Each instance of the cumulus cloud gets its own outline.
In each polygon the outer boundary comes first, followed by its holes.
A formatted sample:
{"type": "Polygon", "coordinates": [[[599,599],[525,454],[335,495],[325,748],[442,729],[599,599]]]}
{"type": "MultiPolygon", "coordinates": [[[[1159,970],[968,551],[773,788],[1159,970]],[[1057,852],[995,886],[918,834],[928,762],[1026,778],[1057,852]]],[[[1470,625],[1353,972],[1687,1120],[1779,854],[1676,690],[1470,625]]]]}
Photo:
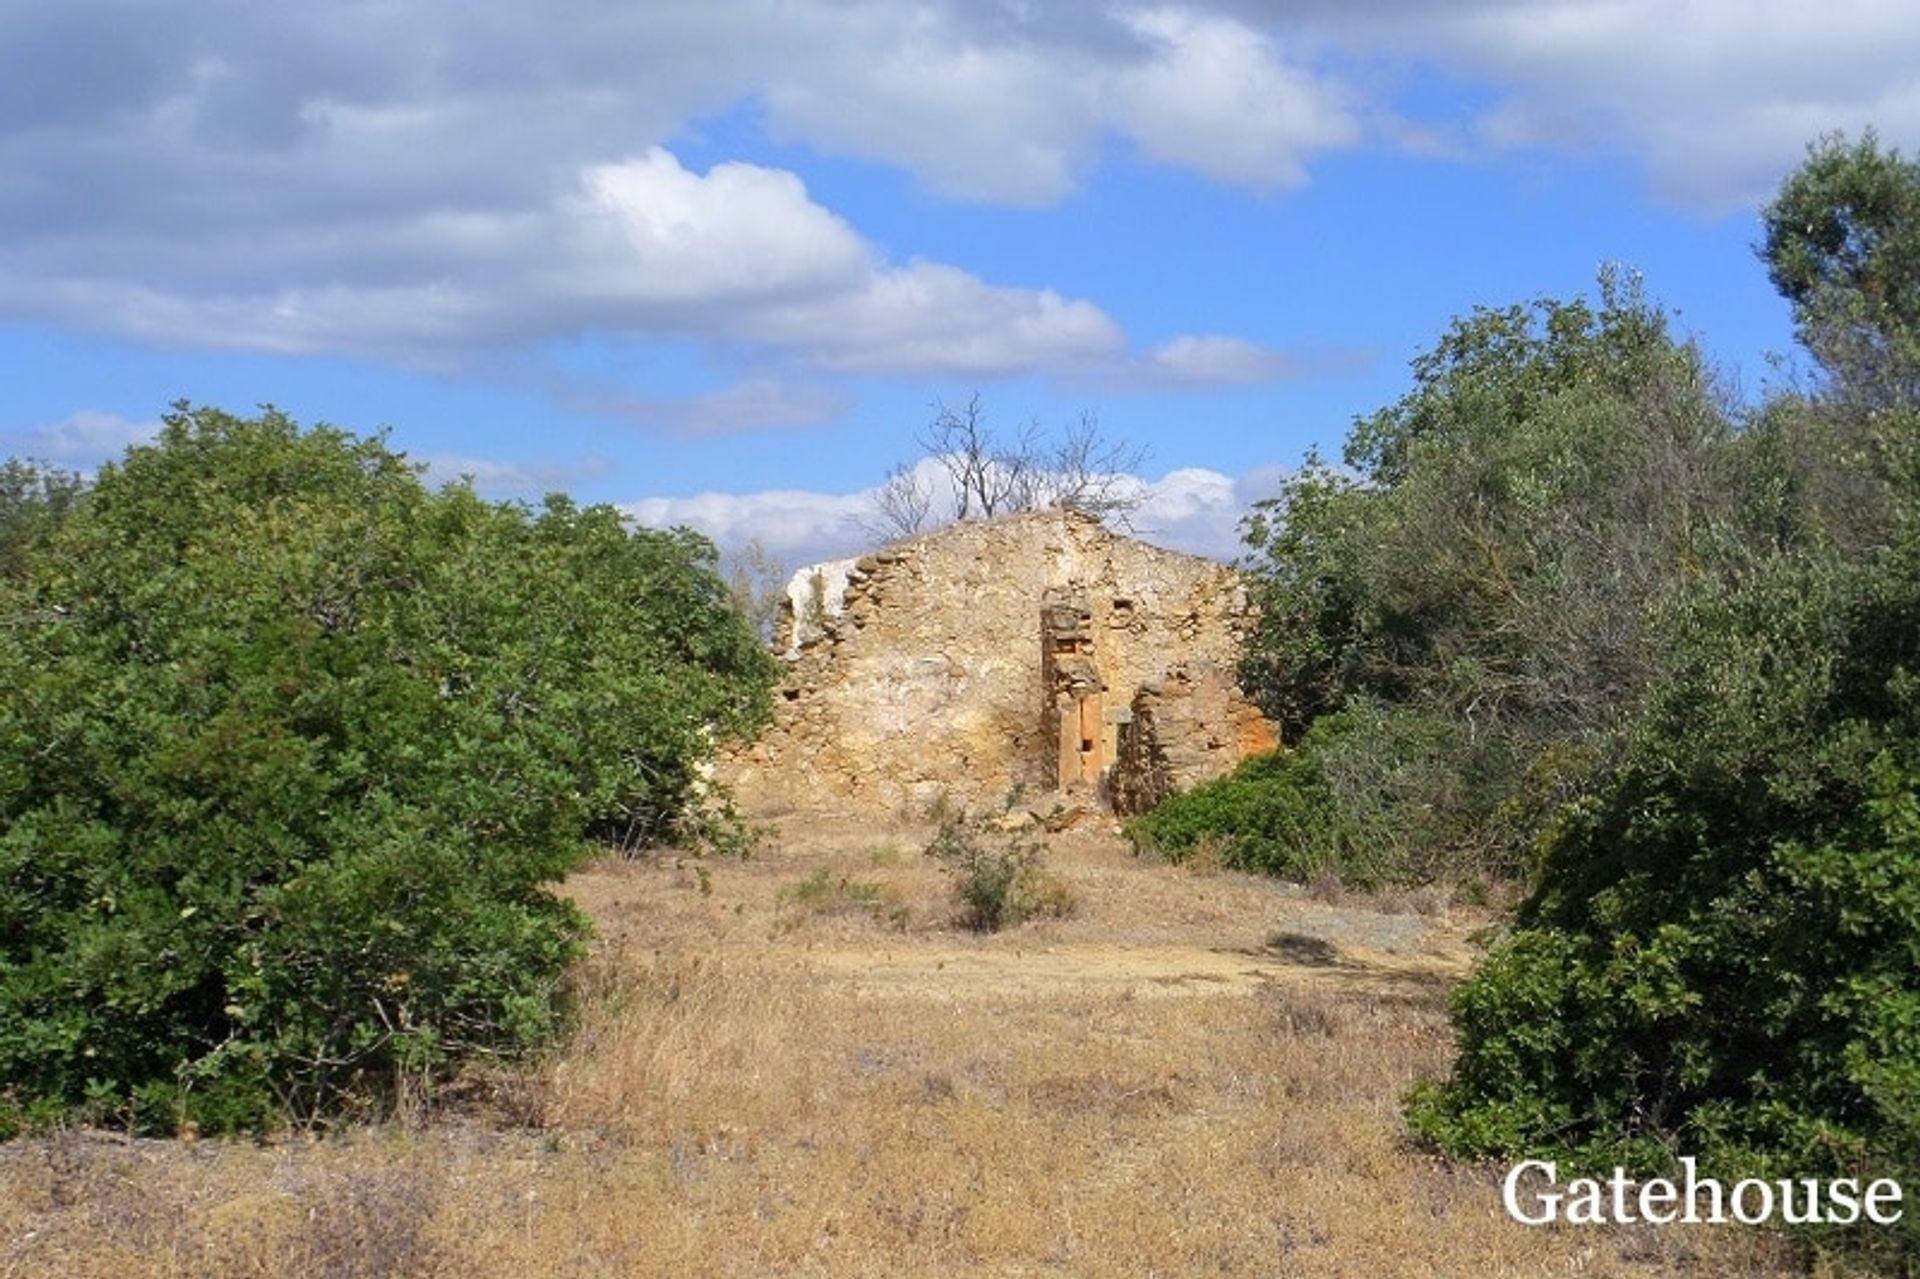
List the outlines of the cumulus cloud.
{"type": "MultiPolygon", "coordinates": [[[[736,551],[752,541],[790,568],[855,554],[885,539],[874,531],[877,488],[842,494],[789,490],[737,493],[710,492],[683,498],[644,498],[621,507],[635,522],[652,527],[688,526],[712,538],[723,550],[736,551]]],[[[1262,467],[1237,477],[1204,468],[1181,468],[1154,480],[1127,476],[1142,498],[1132,517],[1133,535],[1159,546],[1230,561],[1239,554],[1238,522],[1257,500],[1275,495],[1286,472],[1276,467],[1262,467]]],[[[923,458],[914,467],[917,478],[932,491],[942,491],[948,479],[936,460],[923,458]]]]}
{"type": "MultiPolygon", "coordinates": [[[[1496,101],[1464,126],[1468,141],[1488,146],[1603,149],[1636,158],[1659,195],[1712,214],[1748,208],[1770,196],[1781,175],[1798,161],[1807,143],[1823,132],[1876,126],[1886,139],[1910,148],[1920,140],[1920,85],[1911,72],[1920,56],[1920,10],[1889,0],[1842,0],[1817,6],[1790,0],[1698,0],[1681,6],[1654,0],[1476,0],[1440,7],[1409,3],[1357,6],[1315,0],[1309,11],[1295,14],[1325,38],[1353,50],[1433,63],[1493,93],[1496,101]]],[[[1233,4],[1241,12],[1268,12],[1265,0],[1233,4]]]]}
{"type": "Polygon", "coordinates": [[[1153,349],[1149,356],[1150,363],[1156,369],[1180,380],[1215,383],[1240,383],[1264,381],[1283,376],[1293,370],[1293,362],[1285,353],[1238,338],[1222,336],[1201,336],[1185,335],[1153,349]]]}
{"type": "Polygon", "coordinates": [[[1273,37],[1240,22],[1185,6],[1169,5],[1126,13],[1124,20],[1154,54],[1142,63],[1117,71],[1111,91],[1120,121],[1143,155],[1162,163],[1189,168],[1222,181],[1260,188],[1296,186],[1306,181],[1305,156],[1316,151],[1349,146],[1360,140],[1361,127],[1350,105],[1351,94],[1336,79],[1285,59],[1273,37]]]}
{"type": "Polygon", "coordinates": [[[584,173],[581,193],[556,209],[549,228],[574,241],[574,274],[555,282],[558,293],[605,299],[611,311],[651,307],[708,307],[791,298],[803,301],[865,285],[876,269],[875,253],[843,219],[811,200],[801,179],[791,172],[742,163],[720,163],[703,176],[685,169],[671,152],[657,146],[625,162],[593,166],[584,173]]]}
{"type": "Polygon", "coordinates": [[[725,551],[737,551],[752,542],[785,565],[798,566],[844,556],[874,542],[861,526],[872,514],[873,490],[842,494],[797,490],[770,490],[746,494],[710,492],[682,498],[645,498],[622,505],[622,510],[638,524],[660,528],[686,526],[706,535],[725,551]]]}
{"type": "Polygon", "coordinates": [[[1386,134],[1435,139],[1416,107],[1398,112],[1382,63],[1439,68],[1501,103],[1481,121],[1485,136],[1556,144],[1599,141],[1644,158],[1659,183],[1722,199],[1792,163],[1814,132],[1875,121],[1896,140],[1920,131],[1920,11],[1894,0],[1694,0],[1467,0],[1438,7],[1423,0],[1187,0],[1083,6],[944,0],[667,0],[643,5],[571,0],[556,11],[495,0],[416,0],[408,5],[248,6],[227,0],[163,12],[140,0],[70,0],[0,10],[0,234],[67,232],[66,252],[133,262],[167,246],[152,233],[309,240],[325,255],[328,229],[409,226],[431,211],[501,215],[542,209],[587,170],[668,142],[691,121],[752,102],[777,138],[902,167],[932,191],[968,199],[1044,205],[1069,193],[1117,137],[1146,159],[1261,190],[1299,183],[1314,156],[1386,134]]]}
{"type": "Polygon", "coordinates": [[[1281,40],[1251,23],[1192,4],[1074,6],[945,4],[843,6],[833,18],[843,37],[819,66],[771,76],[763,93],[774,129],[785,137],[898,164],[936,191],[962,198],[1020,204],[1048,204],[1069,193],[1096,159],[1106,136],[1118,136],[1155,162],[1260,190],[1303,182],[1306,156],[1356,142],[1361,132],[1347,92],[1337,81],[1288,56],[1281,40]]]}
{"type": "MultiPolygon", "coordinates": [[[[795,173],[732,162],[695,174],[663,147],[640,155],[585,170],[575,187],[543,209],[513,214],[427,212],[397,228],[367,230],[414,246],[412,260],[385,278],[346,282],[321,274],[302,281],[304,247],[263,246],[258,277],[228,290],[160,289],[135,280],[75,273],[48,281],[23,268],[0,281],[0,306],[33,307],[77,323],[105,323],[150,340],[190,340],[288,353],[346,350],[374,356],[405,352],[428,364],[462,350],[592,330],[639,336],[695,337],[754,346],[822,371],[992,376],[1070,370],[1115,356],[1126,344],[1118,327],[1097,305],[1049,290],[993,285],[955,266],[919,260],[895,266],[837,215],[811,199],[795,173]]],[[[717,418],[752,403],[750,396],[708,406],[717,418]]],[[[231,247],[207,244],[208,258],[226,256],[231,247]]]]}
{"type": "Polygon", "coordinates": [[[495,498],[535,499],[551,492],[563,492],[578,483],[610,474],[616,467],[610,459],[593,454],[571,459],[514,461],[439,453],[409,456],[409,460],[423,467],[423,481],[433,487],[449,483],[465,482],[482,495],[495,498]]]}
{"type": "Polygon", "coordinates": [[[105,462],[117,460],[128,447],[150,441],[157,435],[162,424],[156,419],[130,419],[105,411],[82,409],[56,421],[13,430],[0,430],[0,453],[33,459],[87,472],[105,462]]]}
{"type": "Polygon", "coordinates": [[[720,358],[826,376],[869,373],[974,377],[1147,368],[1172,382],[1247,381],[1286,372],[1286,360],[1236,338],[1196,335],[1137,353],[1096,298],[1069,297],[1044,280],[1004,281],[874,243],[784,169],[733,162],[694,172],[669,148],[702,118],[745,111],[777,140],[899,167],[926,189],[953,198],[1033,205],[1058,201],[1115,152],[1261,192],[1305,182],[1316,156],[1368,144],[1455,155],[1515,146],[1604,148],[1639,161],[1661,194],[1706,210],[1752,206],[1822,130],[1875,124],[1897,146],[1920,143],[1920,9],[1890,1],[1463,0],[1443,7],[1409,0],[1169,0],[1101,5],[870,0],[570,0],[556,11],[496,0],[416,0],[406,5],[244,5],[231,0],[160,10],[142,0],[0,6],[0,318],[50,321],[148,339],[292,353],[326,351],[443,365],[582,332],[688,340],[720,358]],[[1434,70],[1470,91],[1471,117],[1451,98],[1395,101],[1409,73],[1434,70]]]}
{"type": "Polygon", "coordinates": [[[1097,303],[1033,283],[989,281],[954,263],[892,260],[782,169],[731,162],[692,172],[664,145],[702,115],[757,102],[773,135],[904,166],[929,188],[962,198],[1038,203],[1068,192],[1116,133],[1154,160],[1261,188],[1299,181],[1306,153],[1353,140],[1337,90],[1248,24],[1181,5],[1119,9],[831,0],[730,0],[722,5],[573,3],[562,17],[494,0],[308,10],[219,4],[160,20],[139,0],[80,0],[0,10],[0,315],[118,331],[141,339],[295,353],[330,351],[449,367],[484,350],[584,332],[689,339],[831,373],[993,376],[1078,370],[1122,355],[1126,339],[1097,303]]]}

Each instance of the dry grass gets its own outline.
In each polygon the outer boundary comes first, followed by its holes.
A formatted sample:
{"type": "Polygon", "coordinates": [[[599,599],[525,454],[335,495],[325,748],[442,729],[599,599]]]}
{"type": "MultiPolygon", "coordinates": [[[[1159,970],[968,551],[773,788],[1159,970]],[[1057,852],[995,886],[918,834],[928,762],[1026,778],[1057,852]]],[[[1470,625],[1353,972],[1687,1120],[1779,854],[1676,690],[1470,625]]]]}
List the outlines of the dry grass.
{"type": "Polygon", "coordinates": [[[1060,841],[1052,864],[1078,897],[1078,913],[982,939],[954,932],[944,875],[915,854],[917,832],[794,831],[773,851],[742,864],[613,866],[582,876],[572,889],[601,923],[603,943],[583,981],[583,1020],[575,1044],[504,1099],[538,1109],[538,1129],[468,1120],[271,1144],[122,1142],[74,1133],[0,1148],[0,1275],[1623,1275],[1780,1273],[1785,1251],[1753,1233],[1522,1228],[1504,1220],[1492,1171],[1448,1167],[1403,1146],[1396,1101],[1409,1080],[1442,1072],[1449,1052],[1443,991],[1465,961],[1471,920],[1330,906],[1259,881],[1140,863],[1093,835],[1060,841]]]}

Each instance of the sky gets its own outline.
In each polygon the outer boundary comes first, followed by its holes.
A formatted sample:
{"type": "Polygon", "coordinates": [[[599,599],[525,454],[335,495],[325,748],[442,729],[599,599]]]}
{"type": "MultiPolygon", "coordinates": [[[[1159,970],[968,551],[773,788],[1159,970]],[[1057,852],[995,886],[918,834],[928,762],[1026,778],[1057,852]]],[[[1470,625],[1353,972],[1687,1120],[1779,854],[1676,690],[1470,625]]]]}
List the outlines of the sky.
{"type": "Polygon", "coordinates": [[[977,397],[989,428],[1059,430],[1092,415],[1104,436],[1142,449],[1140,532],[1168,546],[1231,557],[1238,518],[1315,448],[1335,456],[1351,422],[1405,393],[1410,360],[1471,308],[1588,292],[1605,263],[1635,273],[1748,400],[1794,372],[1790,322],[1755,255],[1759,210],[1823,132],[1871,129],[1911,155],[1920,145],[1920,7],[1888,0],[1220,0],[1112,5],[1011,0],[341,0],[298,6],[245,0],[0,0],[0,452],[89,471],[146,437],[180,398],[248,414],[259,405],[389,439],[439,483],[463,475],[490,497],[531,500],[556,489],[797,565],[859,548],[877,487],[939,410],[977,397]]]}

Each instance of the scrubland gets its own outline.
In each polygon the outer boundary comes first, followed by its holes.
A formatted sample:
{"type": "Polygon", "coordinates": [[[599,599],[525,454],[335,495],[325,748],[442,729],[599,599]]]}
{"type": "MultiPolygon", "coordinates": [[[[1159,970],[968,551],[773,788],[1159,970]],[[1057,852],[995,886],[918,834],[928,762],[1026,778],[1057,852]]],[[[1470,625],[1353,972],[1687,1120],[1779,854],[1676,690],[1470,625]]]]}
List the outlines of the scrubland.
{"type": "Polygon", "coordinates": [[[1243,876],[1139,861],[1111,834],[1073,831],[1054,839],[1049,864],[1073,895],[1074,913],[982,937],[956,929],[941,869],[919,855],[926,831],[789,823],[748,861],[607,860],[568,883],[599,929],[595,952],[579,979],[577,1031],[563,1051],[535,1065],[474,1072],[454,1096],[383,1125],[249,1142],[135,1140],[76,1130],[0,1146],[0,1275],[136,1275],[1745,1275],[1789,1272],[1792,1256],[1775,1238],[1723,1228],[1522,1228],[1503,1215],[1496,1169],[1451,1165],[1407,1143],[1397,1107],[1407,1084],[1443,1073],[1451,1053],[1445,1001],[1489,919],[1425,896],[1342,899],[1243,876]]]}

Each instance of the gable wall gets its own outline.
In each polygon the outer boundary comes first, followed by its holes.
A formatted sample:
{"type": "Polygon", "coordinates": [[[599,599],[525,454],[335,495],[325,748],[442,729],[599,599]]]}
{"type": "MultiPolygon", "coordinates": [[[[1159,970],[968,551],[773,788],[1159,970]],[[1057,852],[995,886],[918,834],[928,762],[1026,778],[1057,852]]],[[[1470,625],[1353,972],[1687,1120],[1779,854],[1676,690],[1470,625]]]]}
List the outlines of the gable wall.
{"type": "Polygon", "coordinates": [[[1248,752],[1272,746],[1272,731],[1231,685],[1247,600],[1234,572],[1226,566],[1115,536],[1090,517],[1051,511],[951,526],[886,548],[858,561],[824,627],[788,651],[787,677],[776,697],[776,720],[757,742],[723,761],[719,771],[749,813],[805,810],[918,814],[940,797],[969,806],[998,803],[1017,785],[1031,797],[1056,789],[1063,770],[1061,716],[1045,670],[1042,611],[1050,592],[1084,603],[1094,665],[1106,690],[1094,698],[1095,713],[1108,727],[1101,763],[1113,758],[1112,736],[1142,687],[1156,690],[1155,725],[1180,785],[1225,771],[1248,752]]]}

